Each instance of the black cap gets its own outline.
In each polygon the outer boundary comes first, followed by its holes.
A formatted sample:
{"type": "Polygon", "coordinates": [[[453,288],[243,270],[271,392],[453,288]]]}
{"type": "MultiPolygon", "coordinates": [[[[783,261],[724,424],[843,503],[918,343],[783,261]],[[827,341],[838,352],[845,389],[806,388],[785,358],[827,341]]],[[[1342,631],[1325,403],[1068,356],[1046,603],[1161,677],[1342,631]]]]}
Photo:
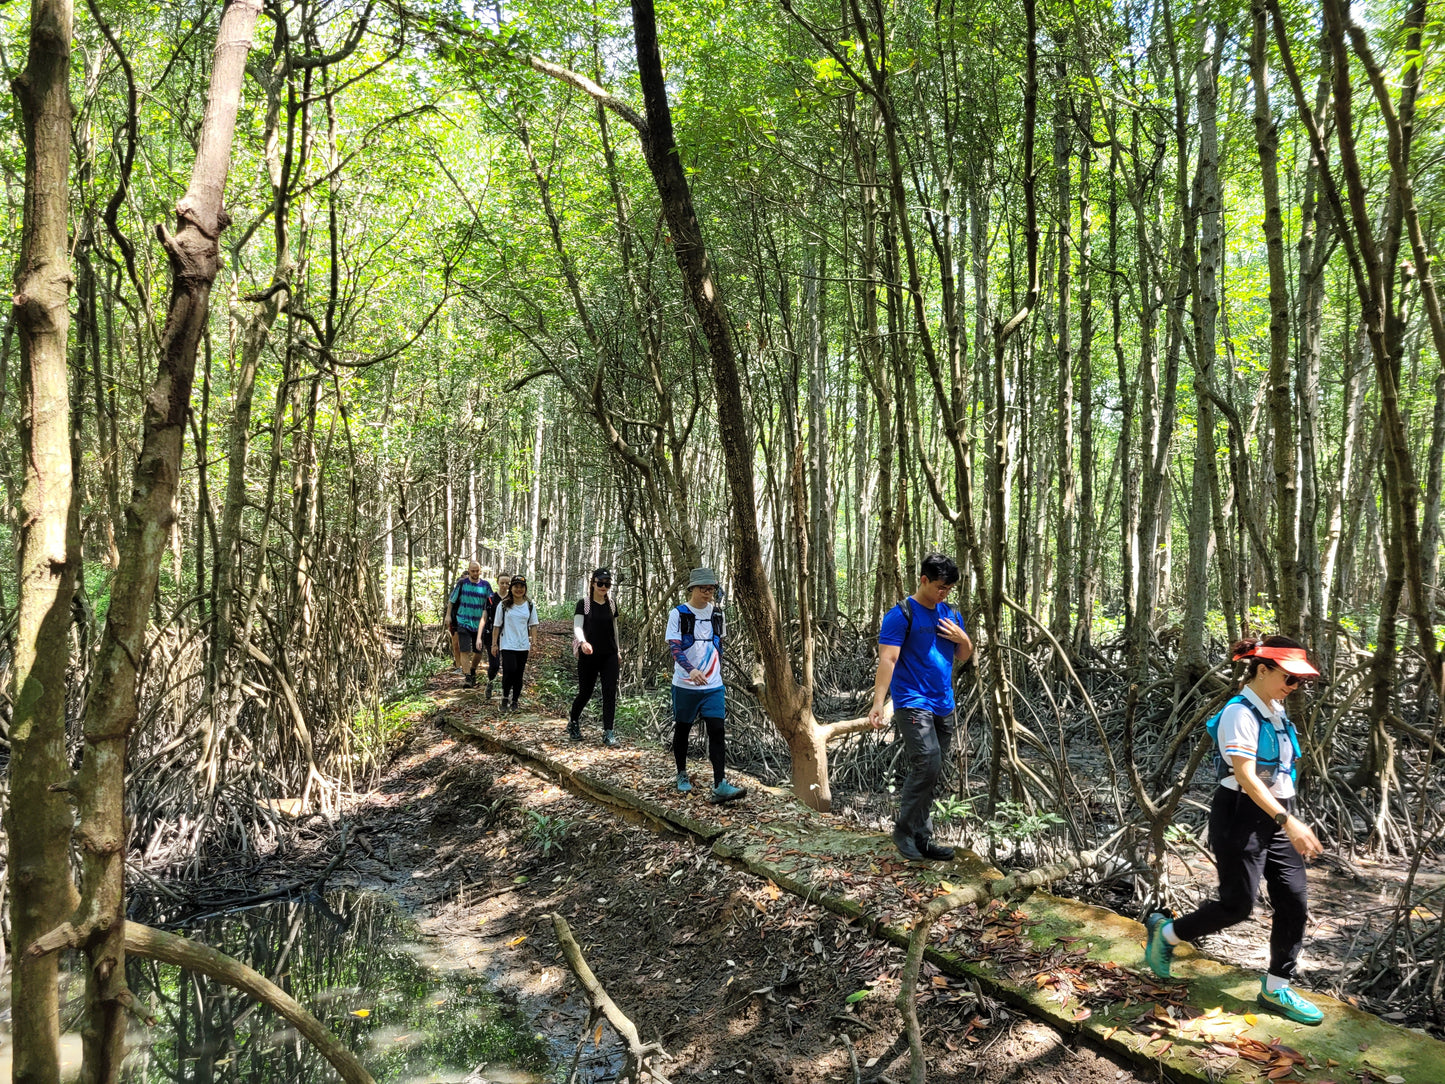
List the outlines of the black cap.
{"type": "Polygon", "coordinates": [[[612,575],[609,569],[605,568],[597,568],[592,574],[591,579],[593,583],[611,585],[612,581],[612,575]]]}

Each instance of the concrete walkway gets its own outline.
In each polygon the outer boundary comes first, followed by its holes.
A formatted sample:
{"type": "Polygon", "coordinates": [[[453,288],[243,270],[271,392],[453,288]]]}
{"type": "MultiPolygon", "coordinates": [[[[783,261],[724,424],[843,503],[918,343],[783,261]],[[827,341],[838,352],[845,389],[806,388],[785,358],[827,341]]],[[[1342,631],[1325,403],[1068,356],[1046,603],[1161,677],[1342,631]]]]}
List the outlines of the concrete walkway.
{"type": "MultiPolygon", "coordinates": [[[[1326,1012],[1323,1025],[1306,1028],[1256,1007],[1259,975],[1212,961],[1184,947],[1175,958],[1176,981],[1157,980],[1142,964],[1143,925],[1102,908],[1038,892],[1024,898],[953,911],[934,925],[926,959],[943,972],[1068,1033],[1075,1032],[1180,1081],[1274,1080],[1368,1084],[1445,1084],[1445,1044],[1317,993],[1310,998],[1326,1012]]],[[[887,836],[848,828],[801,805],[789,793],[729,771],[731,780],[750,787],[748,798],[724,807],[707,804],[711,769],[700,763],[691,796],[676,793],[670,753],[653,746],[604,747],[594,726],[582,744],[567,741],[564,720],[524,712],[500,717],[472,691],[433,694],[443,723],[496,753],[509,754],[564,787],[661,831],[687,834],[711,845],[713,852],[787,891],[864,924],[877,936],[905,946],[914,917],[938,894],[1001,875],[967,851],[948,864],[909,864],[898,858],[887,836]]]]}

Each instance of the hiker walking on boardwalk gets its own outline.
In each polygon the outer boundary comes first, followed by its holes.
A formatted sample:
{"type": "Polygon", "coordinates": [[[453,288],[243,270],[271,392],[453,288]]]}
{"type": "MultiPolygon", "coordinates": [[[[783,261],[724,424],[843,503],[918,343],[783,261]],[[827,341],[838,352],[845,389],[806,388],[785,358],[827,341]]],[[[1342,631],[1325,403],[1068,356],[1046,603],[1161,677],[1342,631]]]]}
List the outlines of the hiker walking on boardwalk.
{"type": "Polygon", "coordinates": [[[726,709],[722,670],[722,641],[725,634],[724,612],[714,606],[719,580],[713,569],[701,567],[691,570],[688,583],[688,601],[669,611],[666,636],[674,662],[672,701],[675,720],[673,750],[677,770],[676,787],[679,793],[689,793],[693,788],[685,769],[689,737],[694,723],[701,716],[706,731],[714,784],[709,800],[717,804],[742,798],[747,791],[726,781],[724,732],[726,709]]]}
{"type": "Polygon", "coordinates": [[[1172,922],[1160,911],[1147,916],[1146,962],[1158,976],[1169,977],[1174,946],[1218,932],[1250,917],[1261,876],[1266,880],[1273,910],[1269,970],[1261,981],[1258,1003],[1299,1023],[1320,1024],[1324,1014],[1291,987],[1306,926],[1307,904],[1305,860],[1322,854],[1322,844],[1309,826],[1293,815],[1296,770],[1300,749],[1297,733],[1284,711],[1284,702],[1300,683],[1319,677],[1302,644],[1283,636],[1240,641],[1231,648],[1232,659],[1248,663],[1244,688],[1207,724],[1216,741],[1216,786],[1210,807],[1209,836],[1219,875],[1218,897],[1172,922]]]}
{"type": "Polygon", "coordinates": [[[576,603],[573,626],[573,649],[577,659],[578,693],[570,709],[567,734],[572,741],[582,741],[581,715],[592,695],[600,677],[602,687],[603,742],[608,746],[616,745],[614,726],[620,667],[620,649],[616,623],[617,611],[615,602],[611,597],[612,577],[609,569],[599,567],[591,575],[587,595],[576,603]]]}
{"type": "MultiPolygon", "coordinates": [[[[494,631],[497,611],[501,603],[510,596],[510,573],[502,572],[498,577],[497,588],[487,599],[480,631],[481,644],[490,645],[494,631]]],[[[493,684],[498,676],[500,659],[496,651],[488,651],[488,663],[485,699],[491,700],[493,691],[493,684]]]]}
{"type": "Polygon", "coordinates": [[[480,627],[488,600],[492,593],[491,584],[483,577],[480,563],[473,559],[469,564],[466,573],[457,583],[450,594],[448,604],[448,626],[454,638],[454,660],[458,668],[465,671],[464,687],[475,686],[477,663],[486,650],[479,633],[480,627]]]}
{"type": "Polygon", "coordinates": [[[955,732],[953,670],[969,660],[974,650],[961,614],[945,602],[960,574],[955,561],[942,553],[930,553],[921,561],[919,585],[913,594],[892,608],[883,619],[879,636],[879,658],[869,722],[876,730],[883,725],[885,700],[891,695],[895,721],[906,745],[910,771],[903,785],[892,837],[897,850],[905,859],[944,861],[954,858],[954,849],[933,843],[930,809],[955,732]]]}
{"type": "Polygon", "coordinates": [[[533,645],[533,630],[539,623],[535,605],[527,595],[527,580],[521,576],[514,576],[510,579],[508,597],[501,602],[496,612],[492,635],[493,655],[499,657],[502,676],[502,708],[516,709],[519,704],[526,664],[533,645]]]}

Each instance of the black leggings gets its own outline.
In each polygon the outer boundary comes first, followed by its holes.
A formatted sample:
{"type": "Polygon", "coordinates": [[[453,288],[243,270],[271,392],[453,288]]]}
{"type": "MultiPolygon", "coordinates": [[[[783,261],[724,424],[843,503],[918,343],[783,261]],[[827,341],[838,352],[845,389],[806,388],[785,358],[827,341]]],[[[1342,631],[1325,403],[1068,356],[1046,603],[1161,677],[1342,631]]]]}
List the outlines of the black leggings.
{"type": "Polygon", "coordinates": [[[497,681],[497,670],[501,665],[501,652],[491,653],[491,628],[483,631],[487,646],[487,681],[497,681]]]}
{"type": "Polygon", "coordinates": [[[520,699],[525,669],[530,651],[524,651],[501,649],[499,653],[501,662],[502,684],[502,701],[510,700],[514,703],[520,699]]]}
{"type": "Polygon", "coordinates": [[[577,657],[578,693],[572,704],[569,719],[578,720],[592,696],[600,676],[602,687],[602,714],[604,730],[612,730],[614,726],[620,667],[618,657],[615,650],[602,655],[595,652],[591,655],[579,652],[577,657]]]}
{"type": "MultiPolygon", "coordinates": [[[[725,719],[718,717],[702,717],[708,739],[709,759],[712,766],[715,786],[723,781],[726,761],[725,750],[724,727],[725,719]]],[[[685,721],[677,720],[675,724],[673,743],[673,751],[678,774],[685,774],[688,742],[694,720],[685,721]]]]}
{"type": "MultiPolygon", "coordinates": [[[[1261,876],[1265,879],[1274,913],[1271,930],[1269,974],[1288,980],[1293,980],[1307,922],[1307,886],[1304,862],[1284,831],[1247,794],[1220,785],[1213,795],[1209,825],[1209,840],[1216,859],[1220,883],[1218,897],[1175,921],[1174,930],[1181,940],[1190,942],[1246,920],[1252,912],[1261,876]]],[[[1281,802],[1288,810],[1293,802],[1287,798],[1281,802]]]]}

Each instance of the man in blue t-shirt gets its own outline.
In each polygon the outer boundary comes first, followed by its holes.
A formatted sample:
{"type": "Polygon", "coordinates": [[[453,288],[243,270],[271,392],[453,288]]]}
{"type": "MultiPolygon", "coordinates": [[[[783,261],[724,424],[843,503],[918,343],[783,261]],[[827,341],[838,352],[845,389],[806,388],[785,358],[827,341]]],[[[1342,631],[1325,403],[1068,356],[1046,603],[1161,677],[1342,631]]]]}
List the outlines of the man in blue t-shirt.
{"type": "Polygon", "coordinates": [[[954,849],[933,843],[930,811],[936,787],[953,740],[955,701],[952,682],[954,668],[970,659],[974,647],[965,630],[962,615],[945,602],[959,578],[959,569],[951,557],[933,552],[921,561],[919,586],[910,598],[892,608],[882,621],[879,638],[879,660],[869,721],[875,730],[883,726],[885,700],[892,696],[894,716],[909,755],[909,773],[901,791],[892,840],[904,859],[945,861],[954,858],[954,849]]]}

